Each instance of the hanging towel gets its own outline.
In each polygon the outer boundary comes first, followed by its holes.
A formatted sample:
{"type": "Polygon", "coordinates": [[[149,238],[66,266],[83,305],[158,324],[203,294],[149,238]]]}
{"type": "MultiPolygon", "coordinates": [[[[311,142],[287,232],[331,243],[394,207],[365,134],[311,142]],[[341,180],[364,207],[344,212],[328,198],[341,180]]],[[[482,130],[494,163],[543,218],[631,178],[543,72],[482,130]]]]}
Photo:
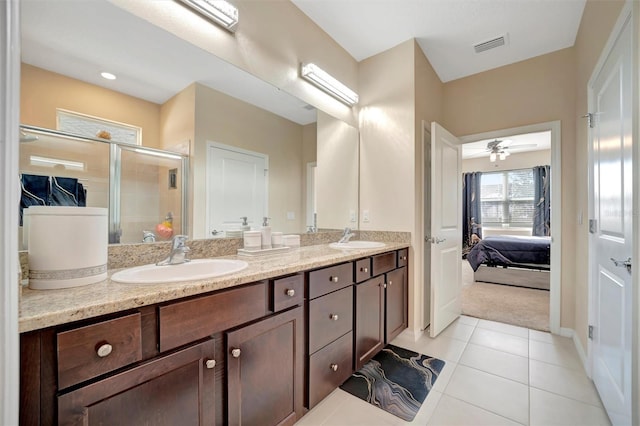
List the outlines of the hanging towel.
{"type": "Polygon", "coordinates": [[[51,177],[51,189],[49,201],[49,205],[54,206],[79,206],[78,199],[78,180],[74,178],[60,177],[51,177]]]}
{"type": "Polygon", "coordinates": [[[82,207],[86,207],[86,190],[82,184],[78,182],[78,206],[82,207]]]}
{"type": "Polygon", "coordinates": [[[50,189],[50,178],[47,176],[39,176],[37,175],[21,174],[21,189],[20,212],[20,227],[23,223],[23,209],[33,205],[43,206],[48,204],[50,189]]]}

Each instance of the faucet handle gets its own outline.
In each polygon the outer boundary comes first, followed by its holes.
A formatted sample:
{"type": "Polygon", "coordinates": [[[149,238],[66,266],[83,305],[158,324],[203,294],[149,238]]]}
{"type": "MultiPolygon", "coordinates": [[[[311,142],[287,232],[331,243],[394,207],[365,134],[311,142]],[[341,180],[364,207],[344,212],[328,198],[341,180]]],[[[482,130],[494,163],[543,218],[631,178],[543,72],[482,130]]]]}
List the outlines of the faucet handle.
{"type": "Polygon", "coordinates": [[[184,246],[189,236],[185,235],[175,235],[172,240],[173,244],[173,248],[177,248],[182,247],[184,246]]]}

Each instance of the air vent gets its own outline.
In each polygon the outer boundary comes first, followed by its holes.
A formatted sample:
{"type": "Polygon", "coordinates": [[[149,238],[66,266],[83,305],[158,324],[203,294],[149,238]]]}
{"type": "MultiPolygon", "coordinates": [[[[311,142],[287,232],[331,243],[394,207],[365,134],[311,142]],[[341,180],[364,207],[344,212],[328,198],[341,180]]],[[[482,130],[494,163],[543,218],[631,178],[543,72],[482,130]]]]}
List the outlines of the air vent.
{"type": "Polygon", "coordinates": [[[506,36],[500,36],[500,37],[481,43],[474,45],[474,49],[476,53],[480,53],[488,50],[502,46],[506,45],[506,36]]]}
{"type": "Polygon", "coordinates": [[[315,109],[315,107],[309,104],[305,104],[307,105],[303,106],[304,109],[311,111],[315,109]]]}

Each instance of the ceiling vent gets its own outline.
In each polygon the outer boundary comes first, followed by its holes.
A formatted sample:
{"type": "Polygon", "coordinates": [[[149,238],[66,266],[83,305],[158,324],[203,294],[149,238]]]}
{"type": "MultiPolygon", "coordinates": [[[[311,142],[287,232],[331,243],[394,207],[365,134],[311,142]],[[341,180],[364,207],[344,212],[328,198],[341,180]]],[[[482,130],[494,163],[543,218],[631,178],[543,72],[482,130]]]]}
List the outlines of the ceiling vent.
{"type": "Polygon", "coordinates": [[[491,40],[487,41],[474,45],[474,49],[476,53],[479,53],[502,46],[506,45],[507,41],[506,35],[504,35],[491,40]]]}
{"type": "Polygon", "coordinates": [[[309,104],[307,104],[303,106],[303,108],[309,111],[311,111],[315,109],[315,107],[309,104]]]}

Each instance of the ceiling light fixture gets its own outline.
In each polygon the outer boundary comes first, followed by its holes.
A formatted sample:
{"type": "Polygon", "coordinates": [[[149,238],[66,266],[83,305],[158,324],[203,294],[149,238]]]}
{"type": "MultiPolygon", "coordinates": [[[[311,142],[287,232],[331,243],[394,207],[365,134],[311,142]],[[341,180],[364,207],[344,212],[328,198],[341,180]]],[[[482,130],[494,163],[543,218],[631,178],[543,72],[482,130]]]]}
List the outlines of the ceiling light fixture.
{"type": "Polygon", "coordinates": [[[497,154],[495,152],[491,152],[490,155],[490,160],[491,162],[495,162],[496,160],[497,154]]]}
{"type": "Polygon", "coordinates": [[[230,32],[234,32],[239,21],[239,12],[237,8],[230,3],[224,0],[180,0],[180,1],[221,26],[230,32]]]}
{"type": "Polygon", "coordinates": [[[352,106],[358,103],[359,99],[358,95],[346,86],[313,63],[306,64],[301,64],[301,74],[302,78],[306,79],[346,104],[352,106]]]}
{"type": "Polygon", "coordinates": [[[100,76],[101,75],[104,78],[108,80],[114,80],[117,78],[116,75],[113,74],[109,72],[101,72],[100,76]]]}

